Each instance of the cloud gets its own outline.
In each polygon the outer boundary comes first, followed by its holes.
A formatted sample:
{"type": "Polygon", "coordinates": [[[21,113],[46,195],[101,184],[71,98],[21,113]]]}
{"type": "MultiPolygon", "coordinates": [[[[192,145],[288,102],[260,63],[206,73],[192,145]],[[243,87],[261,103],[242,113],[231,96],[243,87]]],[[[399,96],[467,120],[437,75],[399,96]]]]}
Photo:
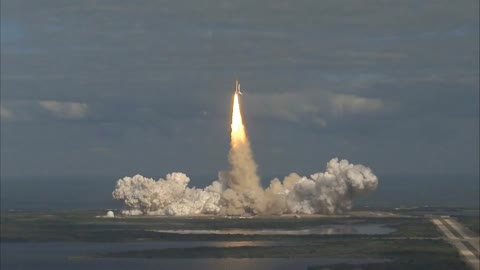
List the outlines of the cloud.
{"type": "Polygon", "coordinates": [[[109,147],[99,146],[92,146],[94,147],[90,147],[89,146],[88,151],[98,154],[107,154],[111,152],[111,149],[109,147]]]}
{"type": "Polygon", "coordinates": [[[39,101],[40,107],[48,111],[54,115],[61,118],[72,119],[81,119],[85,117],[88,113],[89,106],[85,103],[73,102],[63,102],[48,100],[46,101],[39,101]]]}
{"type": "Polygon", "coordinates": [[[408,57],[409,56],[405,53],[394,52],[376,51],[363,51],[343,50],[338,50],[334,53],[339,56],[353,58],[360,58],[369,60],[370,59],[377,59],[375,60],[384,59],[391,60],[404,59],[408,57]]]}
{"type": "Polygon", "coordinates": [[[383,109],[384,103],[380,98],[370,98],[349,94],[334,94],[330,92],[304,93],[299,93],[287,92],[285,93],[277,93],[265,95],[257,94],[246,96],[248,109],[253,115],[261,117],[271,118],[293,123],[306,123],[317,126],[326,127],[328,118],[332,116],[338,116],[352,114],[362,114],[374,112],[383,109]]]}
{"type": "Polygon", "coordinates": [[[383,108],[384,104],[382,100],[375,98],[367,98],[354,95],[337,94],[332,96],[330,100],[330,104],[334,114],[357,113],[368,113],[377,111],[383,108]]]}
{"type": "MultiPolygon", "coordinates": [[[[478,1],[437,1],[413,5],[409,0],[383,3],[353,1],[303,1],[297,5],[279,5],[273,11],[267,1],[255,4],[255,12],[251,12],[252,5],[244,3],[206,6],[194,1],[186,6],[175,1],[164,3],[153,1],[149,5],[105,3],[94,8],[84,0],[60,7],[57,0],[32,1],[27,9],[22,1],[7,1],[3,7],[9,23],[18,25],[26,38],[13,38],[2,44],[2,104],[13,113],[14,119],[6,122],[6,139],[13,150],[6,159],[13,173],[33,174],[51,171],[47,166],[74,162],[60,158],[66,155],[41,155],[46,151],[64,152],[73,149],[68,143],[74,140],[85,161],[90,162],[95,174],[115,174],[119,171],[103,168],[82,143],[93,141],[116,151],[142,151],[153,160],[160,147],[152,148],[154,141],[176,153],[175,146],[193,150],[187,159],[197,172],[205,172],[204,166],[213,168],[224,159],[215,154],[216,161],[193,161],[207,151],[221,154],[226,145],[232,82],[237,77],[245,87],[243,107],[249,129],[257,142],[269,141],[264,145],[257,143],[259,157],[263,156],[262,149],[279,146],[287,150],[298,149],[296,156],[310,156],[313,144],[322,146],[322,159],[335,154],[381,163],[384,170],[393,170],[407,158],[412,164],[431,159],[432,147],[418,142],[419,138],[429,138],[473,162],[469,163],[442,155],[430,164],[448,170],[467,169],[478,174],[478,154],[471,145],[478,145],[478,126],[479,46],[478,1]],[[60,118],[38,104],[44,100],[83,102],[88,104],[87,116],[81,120],[60,118]],[[333,98],[337,94],[379,99],[383,105],[375,111],[371,106],[353,105],[341,98],[333,98]],[[56,137],[69,137],[66,143],[52,140],[45,144],[31,145],[25,143],[51,139],[50,131],[57,131],[56,137]],[[398,139],[403,143],[399,155],[388,159],[396,146],[387,143],[398,139]],[[218,145],[197,143],[192,149],[193,141],[215,138],[218,145]],[[159,14],[151,10],[177,18],[167,25],[159,14]],[[368,148],[377,149],[378,140],[385,140],[384,147],[371,154],[368,148]],[[408,136],[405,126],[415,128],[415,136],[408,136]],[[272,131],[286,133],[271,140],[272,131]],[[130,140],[141,132],[143,141],[130,140]],[[314,140],[316,133],[323,135],[321,143],[314,140]],[[319,35],[304,35],[305,31],[323,33],[319,35]],[[241,14],[233,23],[230,14],[241,14]],[[85,132],[73,134],[72,127],[85,132]],[[442,121],[446,122],[440,128],[434,124],[442,121]],[[420,153],[411,158],[412,149],[420,153]],[[202,111],[210,113],[205,117],[200,116],[202,111]],[[166,136],[168,144],[158,136],[166,136]],[[345,146],[347,142],[358,147],[345,146]]],[[[110,159],[122,168],[145,168],[156,175],[159,169],[157,162],[133,162],[127,158],[110,159]]],[[[289,154],[276,155],[277,163],[263,157],[264,174],[278,167],[290,167],[289,154]]],[[[162,166],[162,173],[175,169],[184,155],[173,154],[162,166]]],[[[304,169],[314,164],[309,159],[296,158],[304,169]]],[[[413,171],[429,171],[425,166],[410,167],[413,171]]],[[[88,166],[77,166],[81,174],[88,166]]]]}
{"type": "Polygon", "coordinates": [[[0,119],[3,120],[10,120],[14,119],[14,113],[10,110],[5,107],[6,106],[0,105],[0,119]]]}
{"type": "Polygon", "coordinates": [[[271,118],[288,122],[295,123],[307,122],[316,125],[324,127],[327,125],[326,121],[321,114],[321,102],[317,103],[309,97],[309,95],[288,92],[286,93],[278,93],[266,95],[252,95],[252,97],[246,97],[250,100],[245,104],[252,113],[257,116],[271,118]]]}

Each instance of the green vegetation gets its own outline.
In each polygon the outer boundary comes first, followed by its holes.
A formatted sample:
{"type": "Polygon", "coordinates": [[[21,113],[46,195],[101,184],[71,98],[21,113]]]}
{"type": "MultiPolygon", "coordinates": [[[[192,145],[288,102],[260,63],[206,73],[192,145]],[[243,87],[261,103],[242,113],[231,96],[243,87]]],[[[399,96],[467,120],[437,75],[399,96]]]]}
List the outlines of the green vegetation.
{"type": "Polygon", "coordinates": [[[210,217],[164,217],[107,218],[95,218],[100,213],[91,211],[57,212],[23,212],[7,212],[2,215],[0,222],[1,233],[0,238],[1,242],[38,242],[59,241],[106,242],[145,241],[193,241],[197,240],[206,241],[308,241],[313,241],[325,239],[360,238],[368,237],[365,235],[213,235],[180,235],[154,232],[149,230],[188,229],[227,229],[231,228],[254,229],[297,229],[336,224],[346,225],[353,224],[380,224],[398,229],[394,233],[386,235],[367,236],[376,238],[389,237],[440,237],[441,235],[428,220],[421,218],[374,217],[312,217],[299,219],[292,217],[260,217],[247,219],[210,217]]]}
{"type": "MultiPolygon", "coordinates": [[[[48,242],[52,241],[75,242],[127,242],[150,241],[265,241],[290,242],[288,246],[201,247],[182,249],[174,248],[92,254],[86,257],[133,258],[287,258],[310,257],[359,258],[373,258],[389,260],[383,263],[374,263],[356,266],[345,264],[313,267],[309,269],[328,269],[333,270],[356,269],[372,269],[377,270],[394,269],[467,269],[454,248],[444,241],[441,234],[430,221],[422,216],[416,217],[378,217],[346,216],[295,218],[291,216],[283,217],[230,218],[214,217],[140,217],[118,218],[96,218],[95,215],[104,215],[96,211],[52,212],[33,212],[14,211],[2,213],[0,221],[0,242],[48,242]],[[382,235],[226,235],[205,235],[158,233],[149,230],[190,229],[228,229],[232,228],[251,229],[300,229],[332,224],[341,225],[370,224],[379,224],[397,229],[393,233],[382,235]]],[[[459,219],[469,226],[478,226],[478,219],[471,218],[459,219]]]]}
{"type": "Polygon", "coordinates": [[[416,207],[411,207],[390,209],[374,209],[377,211],[383,210],[388,212],[392,212],[400,215],[411,216],[425,217],[434,216],[477,216],[480,214],[480,210],[478,206],[472,207],[465,207],[457,206],[459,207],[449,206],[442,206],[444,207],[436,206],[420,206],[416,207]]]}
{"type": "Polygon", "coordinates": [[[480,235],[480,217],[478,216],[461,216],[457,218],[461,223],[474,232],[478,235],[480,235]]]}
{"type": "Polygon", "coordinates": [[[388,236],[409,237],[429,237],[431,238],[442,237],[441,233],[433,223],[428,219],[418,219],[413,220],[409,219],[403,219],[396,224],[389,224],[389,226],[398,229],[390,234],[388,236]]]}
{"type": "Polygon", "coordinates": [[[356,264],[340,264],[332,265],[312,266],[307,268],[307,270],[424,270],[428,269],[443,270],[467,270],[469,269],[465,264],[458,260],[446,260],[441,258],[437,261],[423,260],[413,261],[408,259],[398,260],[392,262],[380,263],[356,264]]]}

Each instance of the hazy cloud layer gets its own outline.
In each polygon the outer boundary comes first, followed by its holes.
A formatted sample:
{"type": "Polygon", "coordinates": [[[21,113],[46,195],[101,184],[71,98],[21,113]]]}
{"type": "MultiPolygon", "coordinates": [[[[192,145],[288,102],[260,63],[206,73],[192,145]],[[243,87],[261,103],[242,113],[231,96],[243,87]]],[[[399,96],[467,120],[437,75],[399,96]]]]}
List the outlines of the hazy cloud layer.
{"type": "Polygon", "coordinates": [[[45,101],[39,101],[39,105],[44,109],[48,111],[54,115],[61,118],[74,119],[79,119],[83,118],[87,115],[88,111],[88,105],[84,103],[74,102],[62,102],[50,100],[45,101]]]}
{"type": "Polygon", "coordinates": [[[478,1],[398,1],[380,2],[338,1],[215,1],[162,2],[143,0],[127,3],[112,1],[83,1],[79,2],[7,0],[1,3],[1,101],[1,133],[2,175],[73,174],[119,174],[133,175],[139,172],[158,177],[172,171],[188,171],[194,177],[225,169],[228,144],[229,118],[233,80],[238,77],[242,83],[245,120],[261,175],[285,174],[293,170],[312,172],[334,155],[372,167],[378,172],[431,172],[446,171],[478,174],[479,54],[478,1]]]}
{"type": "Polygon", "coordinates": [[[349,95],[339,94],[341,95],[336,95],[332,97],[331,101],[331,105],[334,112],[338,114],[351,113],[367,113],[374,112],[379,110],[383,108],[383,103],[380,99],[374,98],[369,98],[361,97],[353,95],[349,95]]]}
{"type": "Polygon", "coordinates": [[[14,116],[13,112],[6,108],[5,106],[1,105],[0,108],[0,119],[3,120],[11,120],[15,117],[14,116]]]}
{"type": "Polygon", "coordinates": [[[323,127],[327,127],[327,120],[333,116],[339,116],[352,114],[356,115],[377,112],[383,109],[384,103],[381,99],[364,97],[350,94],[335,94],[328,91],[314,93],[300,93],[290,92],[265,94],[247,93],[245,96],[245,102],[250,114],[254,116],[266,118],[272,118],[293,123],[305,123],[311,125],[316,125],[323,127]]]}

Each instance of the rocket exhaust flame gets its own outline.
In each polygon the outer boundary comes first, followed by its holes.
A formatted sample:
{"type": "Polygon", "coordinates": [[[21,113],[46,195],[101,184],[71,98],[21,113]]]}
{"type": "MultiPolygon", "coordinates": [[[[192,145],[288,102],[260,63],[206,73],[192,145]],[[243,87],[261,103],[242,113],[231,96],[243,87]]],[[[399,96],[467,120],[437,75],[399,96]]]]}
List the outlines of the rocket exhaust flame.
{"type": "Polygon", "coordinates": [[[257,174],[257,167],[255,163],[248,138],[243,124],[239,100],[238,90],[234,93],[231,129],[231,148],[229,154],[229,161],[231,168],[227,180],[227,184],[229,191],[223,194],[223,209],[226,214],[233,215],[244,214],[247,209],[255,214],[262,210],[261,204],[263,191],[260,185],[260,180],[257,174]]]}
{"type": "Polygon", "coordinates": [[[232,148],[234,148],[240,144],[245,142],[246,140],[246,136],[245,129],[243,123],[240,106],[239,101],[238,93],[235,93],[233,103],[232,119],[231,126],[231,144],[232,148]]]}
{"type": "Polygon", "coordinates": [[[155,180],[138,175],[118,180],[115,189],[112,193],[114,199],[123,200],[126,206],[122,213],[126,215],[183,215],[206,214],[226,215],[265,214],[312,214],[317,213],[328,214],[341,213],[351,208],[353,199],[358,196],[375,190],[378,184],[378,179],[369,168],[359,165],[350,164],[348,161],[335,158],[328,162],[325,172],[315,173],[308,178],[292,173],[281,181],[276,178],[271,181],[269,186],[266,190],[262,189],[257,172],[257,168],[243,122],[239,99],[239,83],[236,81],[231,122],[231,147],[228,158],[231,168],[229,172],[219,172],[219,179],[203,189],[191,188],[187,187],[190,180],[184,173],[172,173],[167,175],[166,179],[155,180]]]}

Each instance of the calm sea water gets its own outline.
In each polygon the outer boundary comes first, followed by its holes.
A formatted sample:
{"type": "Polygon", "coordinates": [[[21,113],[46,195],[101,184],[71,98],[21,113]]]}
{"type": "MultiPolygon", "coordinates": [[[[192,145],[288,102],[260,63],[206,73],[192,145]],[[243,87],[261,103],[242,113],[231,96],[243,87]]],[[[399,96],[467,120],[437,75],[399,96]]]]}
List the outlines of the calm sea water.
{"type": "MultiPolygon", "coordinates": [[[[1,178],[1,209],[40,209],[44,210],[51,209],[83,209],[120,208],[122,204],[113,200],[111,193],[114,188],[117,177],[75,177],[39,178],[32,177],[28,178],[1,178]]],[[[478,176],[460,175],[380,175],[378,190],[354,201],[354,206],[391,207],[426,205],[441,206],[479,206],[479,181],[478,176]]],[[[207,181],[203,183],[191,183],[192,185],[201,186],[206,185],[207,181]]],[[[191,179],[202,179],[202,177],[194,177],[191,179]]]]}
{"type": "MultiPolygon", "coordinates": [[[[108,269],[124,270],[139,269],[187,269],[208,270],[227,269],[231,270],[242,269],[258,270],[283,269],[305,269],[309,266],[343,263],[355,264],[381,262],[386,260],[370,259],[336,258],[317,258],[273,259],[269,258],[253,259],[234,259],[230,258],[222,259],[117,259],[113,258],[91,259],[80,259],[71,257],[101,252],[108,252],[157,248],[213,246],[224,246],[229,244],[224,242],[151,242],[149,243],[0,243],[1,255],[0,268],[12,270],[18,269],[27,270],[39,270],[46,269],[50,270],[79,269],[103,270],[108,269]]],[[[242,242],[241,245],[258,246],[266,246],[269,242],[242,242]]],[[[275,243],[276,246],[283,243],[275,243]]]]}
{"type": "Polygon", "coordinates": [[[160,233],[183,234],[196,234],[227,235],[237,234],[246,235],[334,235],[357,234],[378,235],[390,233],[396,231],[393,228],[387,227],[382,224],[356,224],[352,225],[327,225],[311,228],[289,229],[238,229],[204,230],[182,230],[184,229],[176,230],[152,230],[160,233]]]}

